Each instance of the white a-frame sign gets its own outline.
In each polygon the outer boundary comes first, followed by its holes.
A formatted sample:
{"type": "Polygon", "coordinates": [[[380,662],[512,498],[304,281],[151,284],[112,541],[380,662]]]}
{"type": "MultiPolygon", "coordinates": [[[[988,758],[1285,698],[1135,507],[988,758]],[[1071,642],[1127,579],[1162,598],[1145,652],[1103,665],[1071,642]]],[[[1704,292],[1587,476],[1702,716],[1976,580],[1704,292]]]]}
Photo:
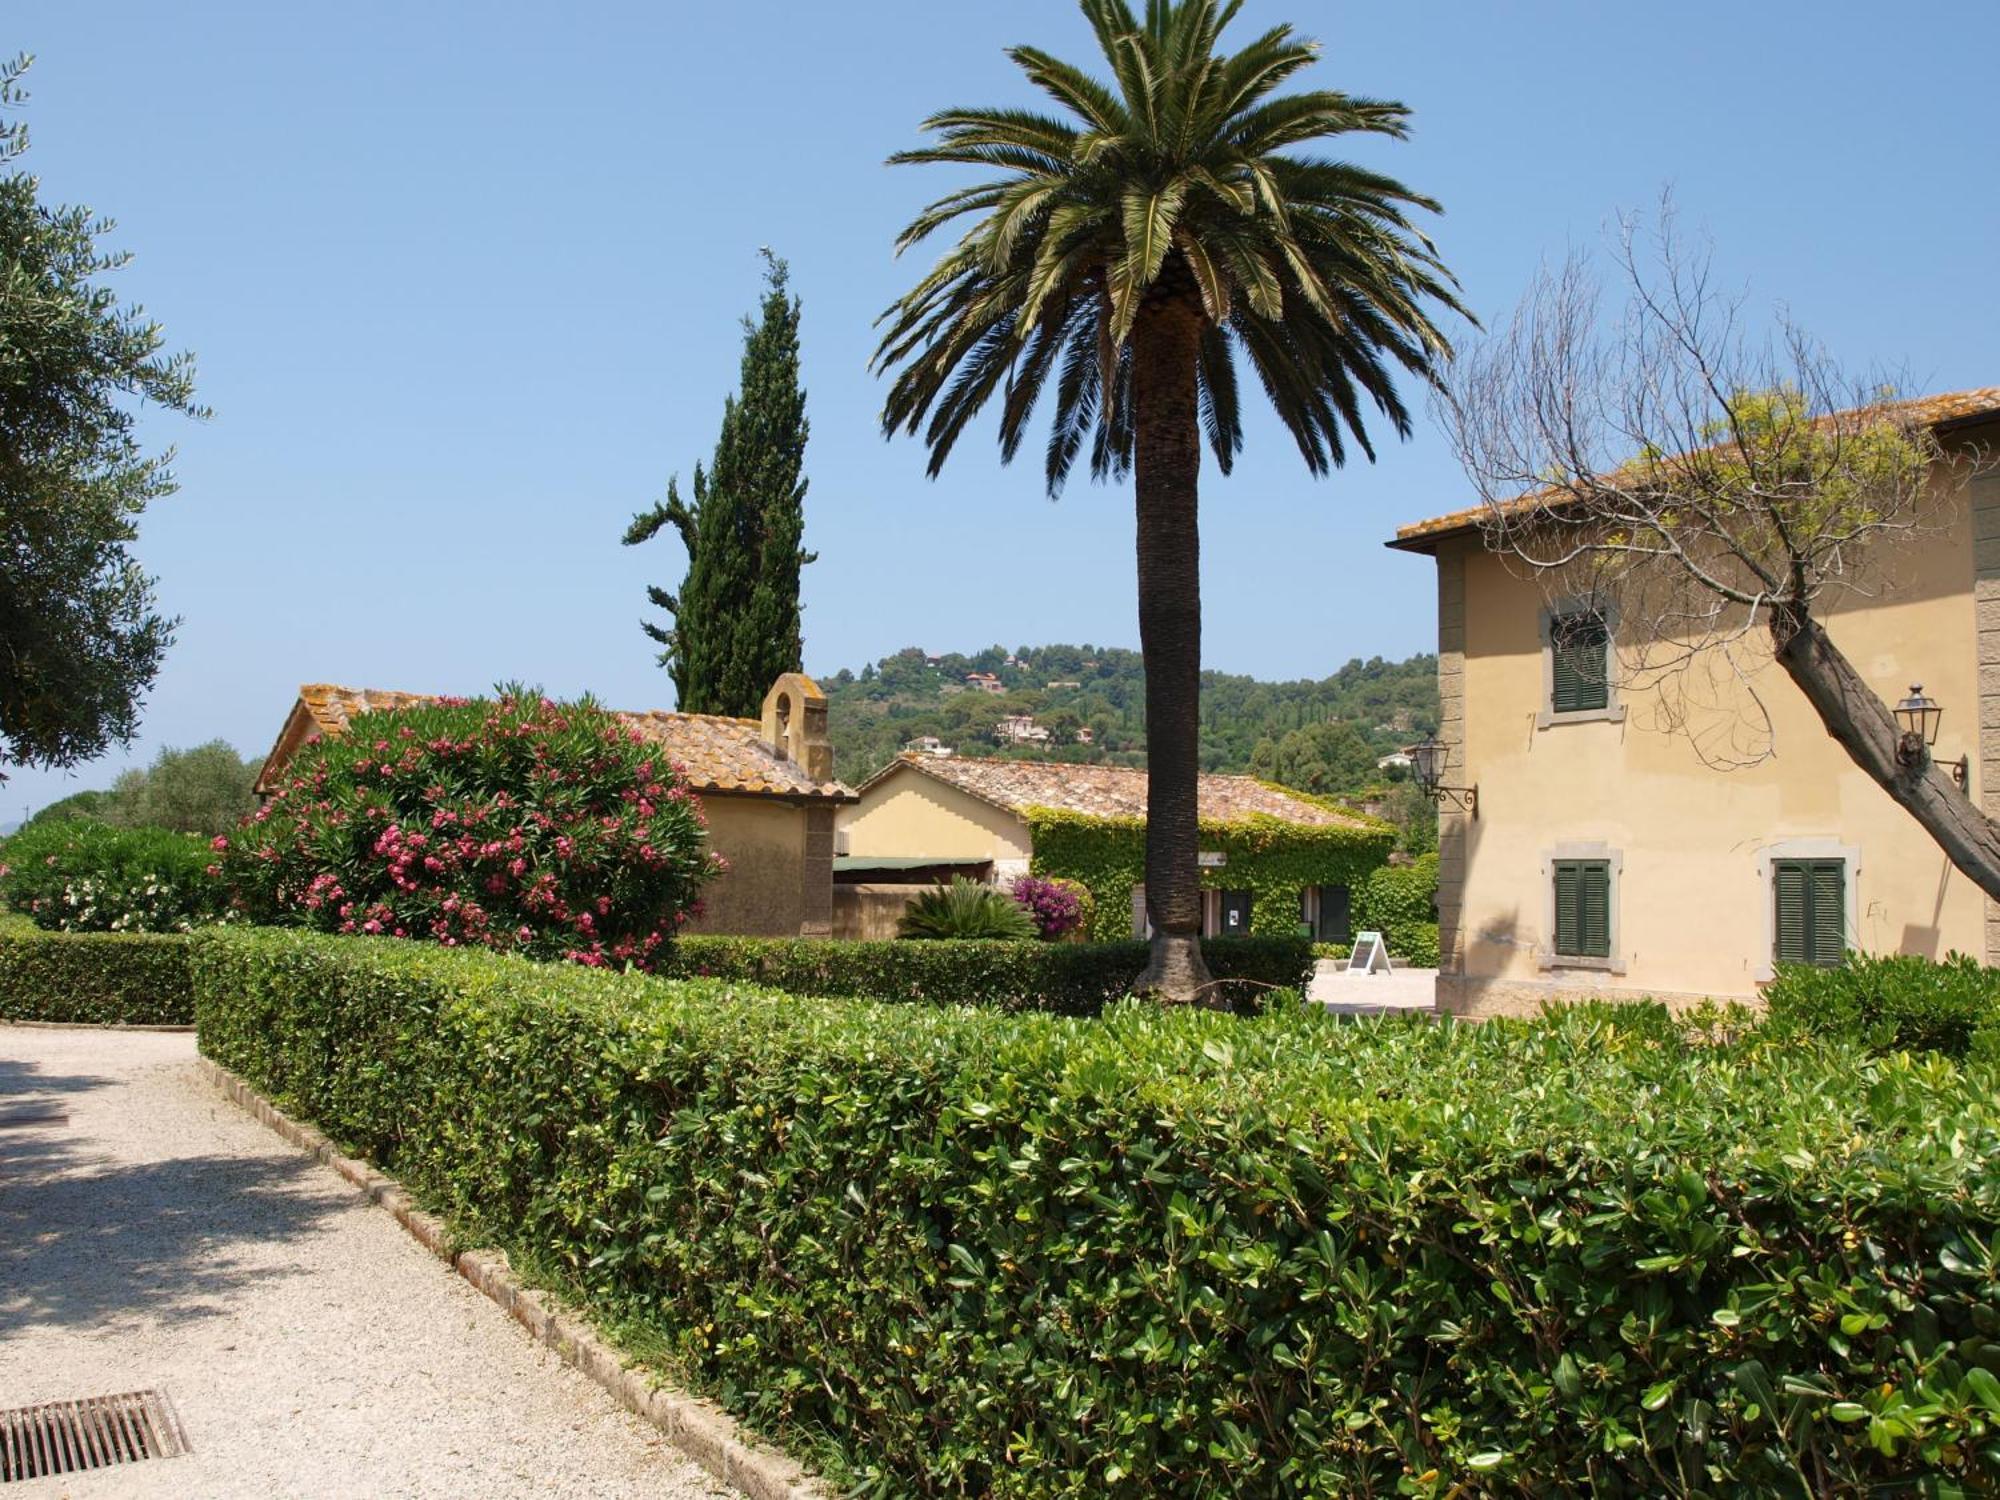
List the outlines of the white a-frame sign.
{"type": "Polygon", "coordinates": [[[1391,966],[1381,932],[1376,931],[1364,931],[1356,935],[1347,968],[1349,973],[1389,973],[1391,966]]]}

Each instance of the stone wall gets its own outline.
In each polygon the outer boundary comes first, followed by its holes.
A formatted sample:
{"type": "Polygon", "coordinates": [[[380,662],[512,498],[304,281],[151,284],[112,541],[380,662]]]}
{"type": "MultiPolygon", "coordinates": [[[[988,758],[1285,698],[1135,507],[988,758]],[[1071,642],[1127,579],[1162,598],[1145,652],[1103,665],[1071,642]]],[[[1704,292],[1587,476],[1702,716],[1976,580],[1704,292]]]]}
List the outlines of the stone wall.
{"type": "MultiPolygon", "coordinates": [[[[1677,992],[1609,993],[1589,975],[1566,976],[1543,981],[1497,979],[1441,973],[1436,983],[1436,1005],[1440,1014],[1469,1019],[1536,1016],[1545,1004],[1605,999],[1660,1001],[1676,1012],[1712,1001],[1709,995],[1677,992]]],[[[1758,997],[1738,998],[1733,1003],[1759,1005],[1758,997]]]]}
{"type": "MultiPolygon", "coordinates": [[[[1480,545],[1476,539],[1441,544],[1437,555],[1439,728],[1437,738],[1447,749],[1443,779],[1446,785],[1461,785],[1467,769],[1465,722],[1465,563],[1466,547],[1480,545]]],[[[1438,896],[1440,971],[1445,976],[1464,972],[1464,893],[1468,853],[1468,815],[1447,801],[1439,805],[1439,879],[1438,896]]]]}
{"type": "MultiPolygon", "coordinates": [[[[1973,792],[1988,816],[2000,816],[2000,473],[1989,472],[1971,482],[1968,497],[1973,526],[1975,607],[1979,704],[1979,752],[1975,759],[1973,792]]],[[[1985,962],[2000,965],[2000,904],[1989,900],[1985,908],[1985,962]]]]}

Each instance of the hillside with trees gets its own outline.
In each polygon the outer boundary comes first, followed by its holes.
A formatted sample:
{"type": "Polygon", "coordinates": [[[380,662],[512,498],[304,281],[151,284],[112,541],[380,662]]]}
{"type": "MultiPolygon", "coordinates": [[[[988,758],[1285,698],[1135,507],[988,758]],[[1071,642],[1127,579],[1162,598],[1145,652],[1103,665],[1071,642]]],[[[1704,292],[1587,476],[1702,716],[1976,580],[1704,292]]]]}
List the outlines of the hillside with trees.
{"type": "MultiPolygon", "coordinates": [[[[1144,677],[1139,653],[1117,648],[1057,644],[1008,650],[998,645],[970,654],[907,648],[855,672],[844,669],[820,680],[829,698],[831,733],[842,778],[856,785],[914,742],[931,736],[960,754],[1144,766],[1144,677]]],[[[1353,794],[1394,780],[1376,769],[1377,759],[1437,727],[1436,657],[1420,654],[1402,662],[1353,659],[1328,678],[1277,682],[1212,671],[1201,674],[1201,767],[1206,771],[1249,773],[1317,794],[1353,794]]]]}

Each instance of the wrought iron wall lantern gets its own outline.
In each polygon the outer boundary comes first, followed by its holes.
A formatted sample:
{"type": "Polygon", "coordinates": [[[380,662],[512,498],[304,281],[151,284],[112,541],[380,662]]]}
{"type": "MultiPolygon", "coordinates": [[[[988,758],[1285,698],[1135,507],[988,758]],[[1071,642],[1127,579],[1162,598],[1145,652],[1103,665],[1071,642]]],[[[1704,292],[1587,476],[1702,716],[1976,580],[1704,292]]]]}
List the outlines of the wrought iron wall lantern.
{"type": "Polygon", "coordinates": [[[1458,787],[1443,785],[1443,778],[1449,757],[1449,747],[1432,735],[1427,735],[1423,741],[1405,748],[1404,752],[1410,759],[1413,773],[1419,788],[1430,801],[1441,805],[1447,801],[1469,815],[1477,816],[1478,786],[1458,787]]]}
{"type": "MultiPolygon", "coordinates": [[[[1901,730],[1896,752],[1898,763],[1907,768],[1920,768],[1930,757],[1929,752],[1935,744],[1943,712],[1942,705],[1926,696],[1920,683],[1911,685],[1909,695],[1895,706],[1893,714],[1901,730]]],[[[1969,784],[1969,756],[1962,756],[1948,767],[1957,785],[1964,791],[1969,784]]]]}

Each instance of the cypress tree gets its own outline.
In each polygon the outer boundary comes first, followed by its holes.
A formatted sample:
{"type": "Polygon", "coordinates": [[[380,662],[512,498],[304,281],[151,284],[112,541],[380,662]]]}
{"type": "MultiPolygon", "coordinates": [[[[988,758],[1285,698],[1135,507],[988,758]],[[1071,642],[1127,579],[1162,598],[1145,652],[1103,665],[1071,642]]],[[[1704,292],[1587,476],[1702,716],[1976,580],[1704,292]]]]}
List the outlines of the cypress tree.
{"type": "Polygon", "coordinates": [[[643,631],[663,648],[659,659],[674,681],[680,711],[755,717],[773,679],[802,665],[800,571],[815,556],[803,549],[804,452],[809,430],[799,373],[800,301],[788,293],[787,263],[767,252],[767,285],[758,323],[747,319],[738,393],[728,399],[712,463],[695,469],[691,506],[670,479],[666,501],[635,517],[622,540],[629,546],[646,541],[671,524],[680,536],[689,557],[688,573],[678,595],[650,586],[647,597],[670,616],[670,625],[642,622],[643,631]]]}

